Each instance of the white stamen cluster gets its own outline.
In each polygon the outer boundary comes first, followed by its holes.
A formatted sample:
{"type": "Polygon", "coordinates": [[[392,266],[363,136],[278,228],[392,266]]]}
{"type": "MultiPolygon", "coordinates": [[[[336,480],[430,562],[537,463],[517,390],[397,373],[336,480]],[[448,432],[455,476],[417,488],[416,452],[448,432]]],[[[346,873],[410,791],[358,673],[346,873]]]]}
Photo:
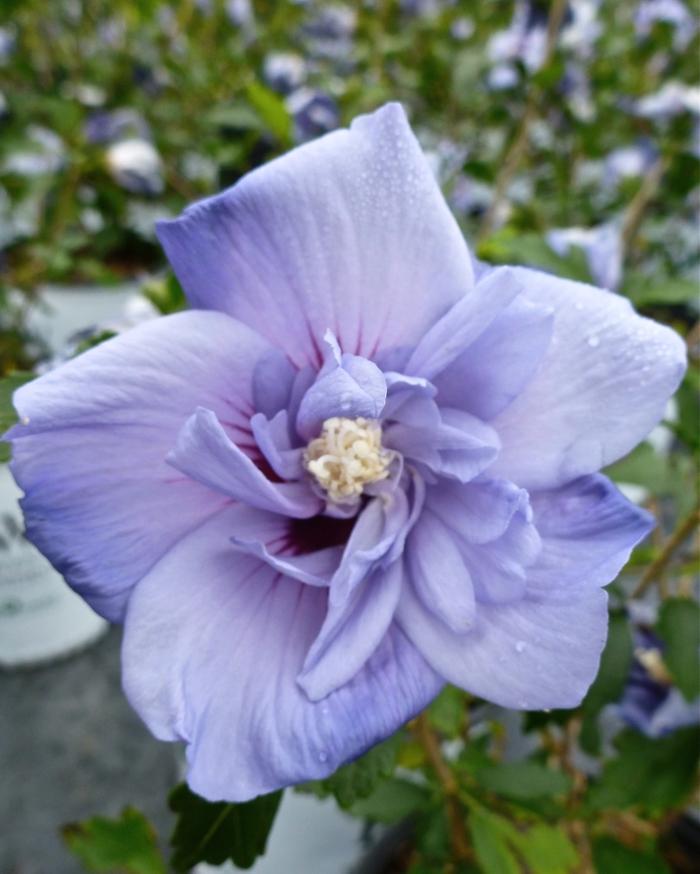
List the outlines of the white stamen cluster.
{"type": "Polygon", "coordinates": [[[334,417],[324,421],[320,436],[310,441],[304,454],[305,467],[327,494],[330,500],[337,503],[352,503],[361,497],[364,486],[387,478],[393,453],[383,448],[381,442],[381,428],[378,422],[362,418],[353,419],[334,417]]]}

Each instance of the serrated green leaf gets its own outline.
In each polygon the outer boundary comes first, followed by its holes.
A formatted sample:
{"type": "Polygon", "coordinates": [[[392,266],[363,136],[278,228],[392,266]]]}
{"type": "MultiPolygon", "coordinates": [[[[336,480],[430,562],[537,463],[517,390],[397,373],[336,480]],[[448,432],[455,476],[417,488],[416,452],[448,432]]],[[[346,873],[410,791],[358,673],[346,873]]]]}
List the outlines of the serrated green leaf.
{"type": "Polygon", "coordinates": [[[366,798],[372,794],[381,781],[392,775],[396,764],[400,740],[400,735],[395,735],[371,749],[364,755],[355,761],[342,767],[328,778],[320,781],[313,781],[297,787],[299,791],[310,792],[320,797],[334,796],[341,809],[348,809],[360,800],[366,798]]]}
{"type": "Polygon", "coordinates": [[[598,673],[582,704],[583,718],[580,739],[581,745],[585,751],[594,754],[598,752],[600,740],[597,722],[599,713],[606,704],[618,700],[622,693],[631,668],[633,655],[633,642],[628,620],[624,612],[618,611],[610,614],[608,637],[602,656],[598,673]]]}
{"type": "Polygon", "coordinates": [[[62,836],[66,845],[88,871],[109,874],[165,874],[166,870],[165,862],[157,846],[156,834],[152,826],[137,809],[126,807],[118,819],[95,817],[80,823],[68,824],[62,828],[62,836]]]}
{"type": "Polygon", "coordinates": [[[356,802],[349,808],[349,812],[354,816],[367,819],[372,821],[390,824],[398,821],[425,808],[430,803],[430,793],[423,787],[409,781],[396,778],[388,778],[378,784],[372,793],[367,797],[356,802]]]}
{"type": "MultiPolygon", "coordinates": [[[[17,415],[12,402],[12,398],[14,391],[27,382],[34,378],[34,374],[23,372],[16,372],[0,379],[0,436],[17,422],[17,415]]],[[[10,456],[10,445],[0,440],[0,463],[9,461],[10,456]]]]}
{"type": "Polygon", "coordinates": [[[264,854],[267,842],[283,793],[277,792],[255,798],[250,801],[242,803],[209,802],[195,794],[183,782],[170,793],[169,806],[177,815],[177,822],[171,839],[172,853],[171,864],[177,872],[186,872],[200,861],[219,866],[230,859],[239,868],[250,868],[258,857],[264,854]]]}
{"type": "Polygon", "coordinates": [[[688,598],[671,598],[662,602],[655,631],[664,643],[663,660],[676,685],[687,700],[692,701],[700,695],[700,604],[688,598]]]}
{"type": "Polygon", "coordinates": [[[598,781],[592,785],[588,795],[587,806],[592,810],[598,810],[635,807],[653,812],[661,811],[681,804],[693,788],[697,764],[700,757],[700,728],[693,727],[678,730],[670,735],[659,739],[650,739],[634,731],[624,731],[615,741],[619,756],[607,762],[598,781]]]}
{"type": "Polygon", "coordinates": [[[469,819],[469,827],[475,855],[484,874],[520,874],[520,867],[514,854],[509,845],[508,837],[511,833],[510,829],[504,828],[505,821],[480,807],[472,810],[469,819]]]}
{"type": "Polygon", "coordinates": [[[478,769],[475,775],[480,785],[487,790],[514,800],[525,800],[566,794],[571,788],[571,779],[562,772],[551,769],[544,764],[533,760],[515,762],[501,763],[478,769]]]}
{"type": "Polygon", "coordinates": [[[592,851],[596,874],[670,874],[670,870],[663,859],[659,855],[630,849],[612,838],[606,836],[593,840],[592,851]]]}

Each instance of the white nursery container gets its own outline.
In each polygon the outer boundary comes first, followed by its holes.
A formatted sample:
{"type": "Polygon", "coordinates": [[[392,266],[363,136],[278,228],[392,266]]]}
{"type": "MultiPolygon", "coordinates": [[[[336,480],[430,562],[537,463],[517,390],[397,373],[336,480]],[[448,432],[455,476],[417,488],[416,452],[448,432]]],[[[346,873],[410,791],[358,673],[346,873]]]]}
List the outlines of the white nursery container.
{"type": "MultiPolygon", "coordinates": [[[[7,668],[40,664],[71,654],[98,639],[107,630],[107,623],[90,609],[67,585],[46,559],[23,536],[23,518],[18,502],[22,494],[16,485],[6,464],[0,464],[0,667],[7,668]]],[[[137,293],[135,285],[116,287],[47,288],[41,291],[29,319],[29,327],[46,345],[53,356],[61,357],[76,333],[94,327],[117,330],[148,314],[148,304],[137,293]]]]}

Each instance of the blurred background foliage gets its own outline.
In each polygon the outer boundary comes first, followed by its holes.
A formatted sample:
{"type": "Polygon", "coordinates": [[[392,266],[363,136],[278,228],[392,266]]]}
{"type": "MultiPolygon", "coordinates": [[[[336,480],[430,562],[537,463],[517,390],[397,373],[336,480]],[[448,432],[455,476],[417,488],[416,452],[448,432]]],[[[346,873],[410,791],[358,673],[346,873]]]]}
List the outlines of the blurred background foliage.
{"type": "MultiPolygon", "coordinates": [[[[691,870],[678,847],[678,825],[686,822],[698,749],[697,469],[700,338],[698,297],[700,182],[700,32],[698,0],[529,0],[367,0],[355,3],[270,0],[5,0],[0,8],[0,375],[45,366],[47,351],[32,333],[30,316],[47,284],[107,285],[135,279],[158,312],[171,312],[185,303],[154,236],[154,222],[227,185],[263,162],[388,100],[402,101],[457,219],[481,258],[529,264],[625,294],[643,312],[671,325],[687,339],[690,367],[664,423],[640,448],[609,471],[631,496],[654,511],[661,525],[612,587],[611,635],[599,677],[579,711],[528,715],[522,721],[449,689],[416,725],[367,761],[306,790],[336,797],[342,807],[385,825],[412,814],[417,825],[405,866],[413,874],[437,871],[633,874],[691,870]],[[520,738],[516,761],[507,738],[520,738]]],[[[154,859],[148,828],[129,810],[121,823],[94,822],[66,833],[69,844],[94,852],[91,835],[137,832],[154,859]]],[[[264,843],[255,846],[219,849],[218,857],[252,860],[264,843]]],[[[185,836],[197,828],[185,818],[175,852],[192,862],[185,836]]],[[[180,789],[177,812],[186,818],[189,800],[180,789]]],[[[109,335],[98,325],[95,342],[109,335]]]]}

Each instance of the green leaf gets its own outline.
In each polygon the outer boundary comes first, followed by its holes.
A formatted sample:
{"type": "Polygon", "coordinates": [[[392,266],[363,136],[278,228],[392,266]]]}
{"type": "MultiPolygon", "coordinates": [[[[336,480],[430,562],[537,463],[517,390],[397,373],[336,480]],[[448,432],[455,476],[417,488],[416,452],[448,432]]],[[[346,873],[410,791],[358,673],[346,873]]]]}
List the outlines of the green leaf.
{"type": "Polygon", "coordinates": [[[678,421],[672,425],[678,437],[682,440],[692,449],[700,449],[700,370],[692,366],[688,370],[684,379],[675,396],[678,407],[678,421]]]}
{"type": "Polygon", "coordinates": [[[158,310],[162,314],[167,315],[184,309],[186,305],[186,300],[184,292],[178,280],[172,272],[168,272],[165,277],[148,279],[141,287],[141,291],[144,295],[158,310]]]}
{"type": "Polygon", "coordinates": [[[366,798],[372,794],[381,781],[392,775],[395,768],[400,740],[399,733],[371,749],[361,758],[342,767],[325,780],[308,782],[297,788],[301,791],[310,792],[320,797],[334,796],[341,809],[348,809],[361,799],[366,798]]]}
{"type": "Polygon", "coordinates": [[[654,812],[661,811],[681,804],[693,788],[697,763],[700,756],[700,727],[681,729],[666,737],[652,740],[634,731],[626,731],[617,737],[615,744],[619,752],[617,757],[607,762],[598,781],[591,786],[588,797],[588,808],[595,810],[636,807],[654,812]]]}
{"type": "Polygon", "coordinates": [[[88,337],[80,342],[75,349],[75,357],[104,342],[117,336],[116,332],[111,330],[106,329],[88,337]]]}
{"type": "Polygon", "coordinates": [[[432,703],[427,711],[428,719],[437,730],[448,737],[455,737],[460,734],[464,724],[465,714],[467,703],[467,696],[463,691],[453,686],[447,685],[432,703]]]}
{"type": "Polygon", "coordinates": [[[656,452],[650,444],[642,443],[629,455],[606,469],[605,473],[617,482],[639,485],[647,489],[657,497],[664,496],[671,496],[675,499],[678,511],[681,515],[690,510],[693,500],[693,491],[687,487],[689,480],[695,476],[693,458],[675,453],[664,456],[656,452]]]}
{"type": "Polygon", "coordinates": [[[511,227],[504,227],[479,245],[478,256],[485,260],[497,263],[520,264],[541,268],[554,274],[585,282],[592,282],[585,254],[579,247],[572,247],[565,256],[560,256],[549,246],[544,237],[533,233],[521,232],[511,227]]]}
{"type": "Polygon", "coordinates": [[[81,823],[68,824],[62,828],[62,836],[67,846],[89,872],[118,872],[122,874],[166,874],[165,861],[158,850],[155,830],[142,814],[133,808],[128,807],[123,810],[119,819],[94,817],[81,823]]]}
{"type": "Polygon", "coordinates": [[[246,95],[250,104],[273,135],[279,140],[282,145],[289,146],[292,141],[292,121],[284,102],[278,95],[258,82],[253,82],[246,88],[246,95]]]}
{"type": "Polygon", "coordinates": [[[551,826],[545,823],[537,823],[523,832],[515,832],[513,840],[520,854],[526,863],[531,874],[567,874],[577,867],[579,860],[579,855],[574,845],[561,827],[551,826]]]}
{"type": "Polygon", "coordinates": [[[668,473],[666,459],[655,451],[649,443],[642,443],[632,452],[623,459],[608,467],[606,472],[613,480],[642,486],[657,494],[668,494],[667,477],[668,473]]]}
{"type": "Polygon", "coordinates": [[[349,812],[354,816],[377,822],[389,824],[399,821],[425,808],[430,803],[430,794],[424,787],[408,781],[396,778],[390,778],[378,784],[372,793],[367,797],[356,802],[349,808],[349,812]]]}
{"type": "Polygon", "coordinates": [[[657,305],[672,305],[683,304],[697,299],[700,292],[700,286],[696,279],[679,277],[661,276],[652,277],[638,274],[628,274],[622,286],[621,293],[628,297],[636,306],[657,305]]]}
{"type": "Polygon", "coordinates": [[[700,604],[688,598],[674,598],[663,601],[655,631],[665,644],[663,660],[675,683],[688,701],[692,701],[700,695],[700,604]]]}
{"type": "Polygon", "coordinates": [[[515,856],[508,843],[508,837],[515,831],[507,821],[479,807],[472,810],[469,820],[469,825],[473,847],[478,862],[484,874],[520,874],[520,867],[515,856]]]}
{"type": "Polygon", "coordinates": [[[592,850],[595,867],[597,874],[670,874],[670,870],[663,859],[659,855],[630,849],[612,838],[605,836],[593,841],[592,850]]]}
{"type": "Polygon", "coordinates": [[[514,800],[525,800],[566,794],[571,788],[571,779],[563,772],[550,769],[544,764],[531,759],[517,762],[502,763],[477,770],[476,777],[481,786],[490,791],[514,800]]]}
{"type": "Polygon", "coordinates": [[[264,854],[267,842],[282,796],[282,791],[258,797],[243,803],[209,802],[195,794],[184,783],[177,786],[170,795],[169,806],[177,815],[177,822],[171,840],[173,851],[171,863],[177,872],[186,872],[200,861],[219,866],[230,859],[238,868],[250,868],[258,857],[264,854]]]}
{"type": "Polygon", "coordinates": [[[633,641],[626,614],[620,610],[610,614],[608,637],[601,659],[599,670],[595,680],[582,704],[583,718],[580,738],[581,748],[592,754],[597,753],[601,744],[597,722],[599,713],[605,705],[619,699],[623,691],[631,667],[633,655],[633,641]]]}
{"type": "MultiPolygon", "coordinates": [[[[33,378],[33,374],[19,371],[0,379],[0,436],[17,422],[17,415],[12,402],[12,397],[15,390],[33,378]]],[[[7,462],[10,457],[10,445],[0,440],[0,462],[7,462]]]]}

